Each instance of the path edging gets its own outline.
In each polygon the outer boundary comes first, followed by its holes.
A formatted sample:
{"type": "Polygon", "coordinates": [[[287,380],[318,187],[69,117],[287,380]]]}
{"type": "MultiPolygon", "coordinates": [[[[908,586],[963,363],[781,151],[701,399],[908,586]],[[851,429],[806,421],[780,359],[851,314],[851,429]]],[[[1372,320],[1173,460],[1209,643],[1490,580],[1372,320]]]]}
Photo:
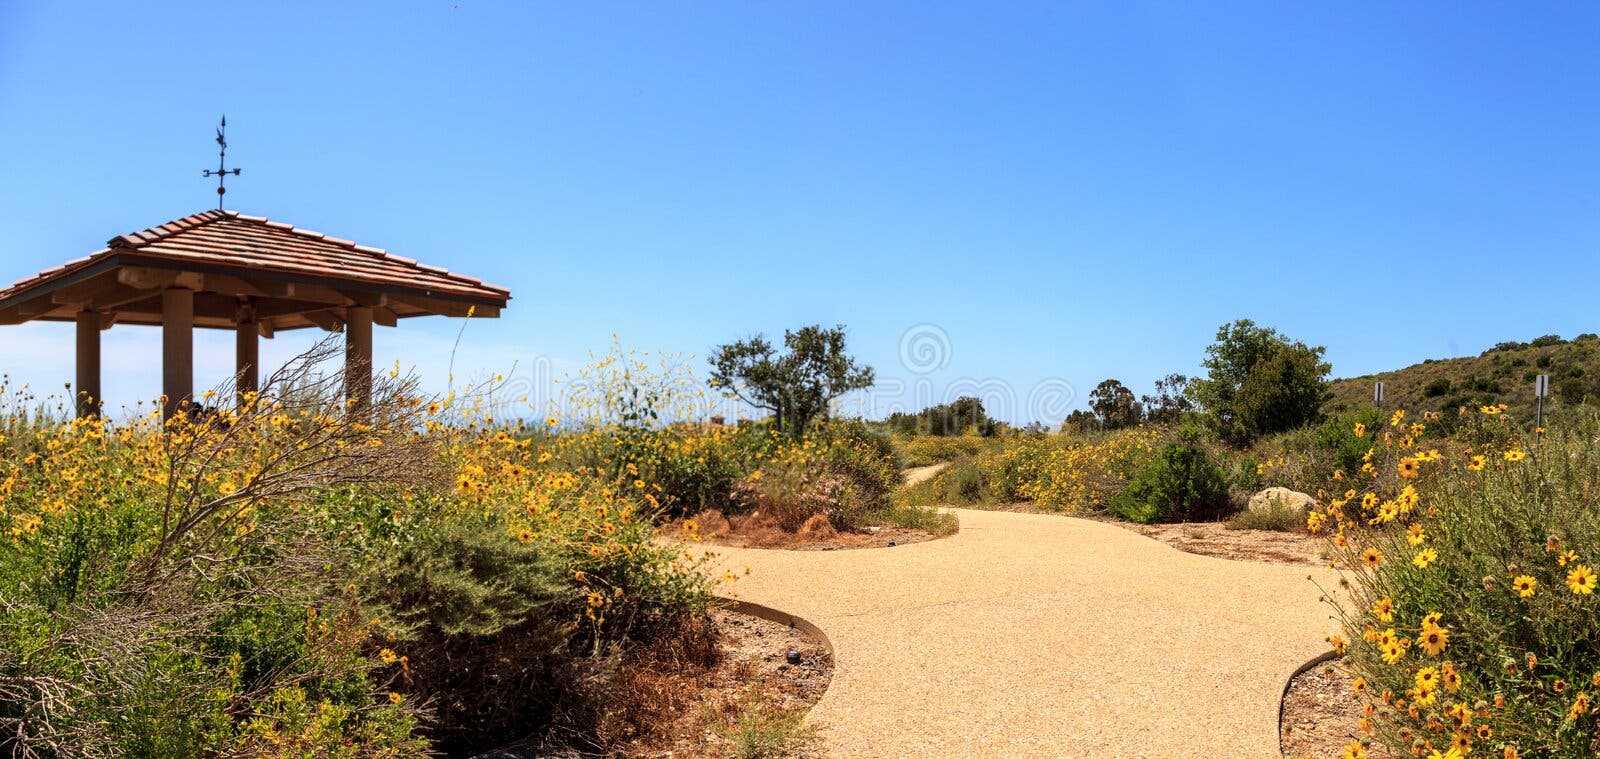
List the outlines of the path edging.
{"type": "Polygon", "coordinates": [[[834,654],[834,647],[830,638],[815,624],[801,617],[763,605],[731,597],[717,595],[712,598],[719,604],[733,611],[746,614],[797,629],[817,639],[830,655],[834,654]]]}
{"type": "Polygon", "coordinates": [[[1279,701],[1278,720],[1278,733],[1279,751],[1281,757],[1283,748],[1283,722],[1286,699],[1295,679],[1319,665],[1341,658],[1336,652],[1330,650],[1302,664],[1285,681],[1279,701]]]}

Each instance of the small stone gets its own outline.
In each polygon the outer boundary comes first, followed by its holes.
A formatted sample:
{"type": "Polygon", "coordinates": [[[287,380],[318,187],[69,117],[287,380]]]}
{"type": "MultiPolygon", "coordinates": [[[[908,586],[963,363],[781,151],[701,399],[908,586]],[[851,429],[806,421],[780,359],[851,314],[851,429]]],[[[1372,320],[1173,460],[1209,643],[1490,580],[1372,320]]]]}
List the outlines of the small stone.
{"type": "Polygon", "coordinates": [[[790,649],[786,654],[786,659],[789,664],[796,665],[800,664],[802,660],[801,654],[799,651],[790,649]]]}

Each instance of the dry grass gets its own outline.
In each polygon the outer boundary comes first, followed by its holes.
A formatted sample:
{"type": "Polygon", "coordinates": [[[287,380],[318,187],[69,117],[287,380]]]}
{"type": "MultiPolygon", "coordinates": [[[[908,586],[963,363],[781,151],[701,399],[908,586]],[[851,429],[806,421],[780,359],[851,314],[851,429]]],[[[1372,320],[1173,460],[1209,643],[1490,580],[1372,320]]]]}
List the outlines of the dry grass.
{"type": "Polygon", "coordinates": [[[792,757],[811,752],[816,746],[818,738],[815,728],[803,722],[805,714],[804,710],[788,710],[773,707],[766,695],[762,684],[758,682],[750,687],[730,712],[722,714],[715,730],[726,744],[728,755],[737,759],[768,759],[772,757],[792,757]]]}
{"type": "Polygon", "coordinates": [[[726,610],[715,610],[712,649],[704,648],[705,637],[692,637],[677,644],[658,646],[630,660],[620,679],[626,722],[614,722],[608,744],[611,756],[666,758],[789,757],[821,755],[815,730],[803,723],[805,713],[823,694],[832,675],[832,657],[820,643],[785,625],[726,610]],[[791,649],[802,653],[801,665],[789,665],[784,654],[791,649]]]}

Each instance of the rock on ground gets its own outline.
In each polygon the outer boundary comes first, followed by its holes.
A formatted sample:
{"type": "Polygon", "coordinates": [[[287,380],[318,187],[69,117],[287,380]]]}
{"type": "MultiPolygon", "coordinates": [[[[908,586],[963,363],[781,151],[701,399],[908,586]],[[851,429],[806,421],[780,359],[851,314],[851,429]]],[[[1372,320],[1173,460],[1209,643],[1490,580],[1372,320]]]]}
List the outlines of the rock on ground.
{"type": "Polygon", "coordinates": [[[1249,500],[1247,510],[1254,512],[1268,511],[1276,504],[1281,504],[1303,515],[1316,507],[1315,499],[1308,494],[1283,487],[1269,487],[1253,495],[1249,500]]]}

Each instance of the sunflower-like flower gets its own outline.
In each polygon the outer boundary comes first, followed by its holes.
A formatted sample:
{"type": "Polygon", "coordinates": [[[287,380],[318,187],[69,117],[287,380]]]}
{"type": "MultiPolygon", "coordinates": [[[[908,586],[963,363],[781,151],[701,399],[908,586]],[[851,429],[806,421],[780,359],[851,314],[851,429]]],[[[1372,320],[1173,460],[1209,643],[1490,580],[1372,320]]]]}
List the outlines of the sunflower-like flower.
{"type": "Polygon", "coordinates": [[[1439,625],[1430,625],[1425,622],[1418,639],[1419,644],[1425,652],[1432,656],[1438,656],[1447,648],[1450,636],[1448,630],[1439,625]]]}
{"type": "Polygon", "coordinates": [[[1578,564],[1566,575],[1566,582],[1572,593],[1580,595],[1589,595],[1593,593],[1597,584],[1597,578],[1593,571],[1586,565],[1578,564]]]}

